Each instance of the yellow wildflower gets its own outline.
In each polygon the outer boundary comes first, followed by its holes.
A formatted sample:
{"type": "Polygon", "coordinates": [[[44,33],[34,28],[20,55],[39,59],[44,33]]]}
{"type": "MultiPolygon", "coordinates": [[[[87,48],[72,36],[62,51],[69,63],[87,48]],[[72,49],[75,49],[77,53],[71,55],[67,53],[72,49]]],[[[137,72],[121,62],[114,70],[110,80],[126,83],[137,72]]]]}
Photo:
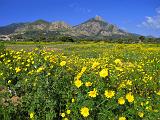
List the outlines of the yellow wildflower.
{"type": "Polygon", "coordinates": [[[37,73],[39,73],[43,71],[44,69],[45,68],[41,67],[37,69],[37,73]]]}
{"type": "Polygon", "coordinates": [[[144,114],[143,112],[138,112],[139,117],[143,118],[144,114]]]}
{"type": "Polygon", "coordinates": [[[145,101],[147,102],[144,104],[148,105],[149,103],[149,101],[145,101]]]}
{"type": "Polygon", "coordinates": [[[76,79],[80,79],[83,73],[79,72],[81,73],[77,73],[79,74],[76,76],[76,79]]]}
{"type": "Polygon", "coordinates": [[[121,96],[118,100],[118,102],[121,106],[122,105],[125,103],[125,99],[122,97],[121,96]]]}
{"type": "Polygon", "coordinates": [[[91,68],[93,69],[97,67],[100,63],[98,62],[94,62],[91,68]]]}
{"type": "Polygon", "coordinates": [[[84,116],[82,117],[87,117],[89,114],[89,109],[87,107],[83,107],[84,108],[81,108],[80,112],[82,113],[80,114],[84,116]]]}
{"type": "Polygon", "coordinates": [[[11,80],[9,80],[8,82],[10,85],[11,81],[11,80]]]}
{"type": "Polygon", "coordinates": [[[79,87],[83,84],[82,81],[77,79],[78,80],[74,80],[76,81],[74,82],[76,86],[76,87],[80,88],[79,87]]]}
{"type": "Polygon", "coordinates": [[[84,73],[86,71],[87,67],[83,67],[81,71],[81,73],[84,73]]]}
{"type": "Polygon", "coordinates": [[[50,76],[51,74],[52,73],[47,73],[47,76],[50,76]]]}
{"type": "Polygon", "coordinates": [[[34,112],[31,112],[30,114],[30,118],[33,119],[34,117],[34,112]]]}
{"type": "Polygon", "coordinates": [[[65,117],[65,113],[61,113],[61,117],[65,117]]]}
{"type": "Polygon", "coordinates": [[[67,110],[66,113],[69,114],[71,113],[71,110],[67,110]]]}
{"type": "Polygon", "coordinates": [[[18,67],[15,68],[17,74],[19,72],[22,70],[18,67]]]}
{"type": "Polygon", "coordinates": [[[122,63],[120,59],[116,59],[114,62],[117,64],[123,65],[122,64],[122,63]]]}
{"type": "Polygon", "coordinates": [[[66,61],[61,61],[63,62],[60,62],[61,67],[62,66],[66,65],[66,61]]]}
{"type": "Polygon", "coordinates": [[[73,104],[75,101],[75,99],[73,97],[71,101],[72,101],[73,104]]]}
{"type": "Polygon", "coordinates": [[[93,84],[91,82],[87,82],[86,81],[85,86],[89,87],[93,84]]]}
{"type": "Polygon", "coordinates": [[[98,96],[97,89],[96,91],[95,87],[93,91],[88,92],[90,97],[96,97],[97,94],[98,96]]]}
{"type": "Polygon", "coordinates": [[[133,102],[134,101],[134,97],[130,91],[127,95],[126,93],[126,98],[128,101],[129,102],[133,102]]]}
{"type": "Polygon", "coordinates": [[[115,91],[109,90],[105,90],[105,94],[104,94],[107,98],[111,98],[115,95],[115,91]]]}
{"type": "Polygon", "coordinates": [[[126,120],[126,118],[124,117],[119,117],[119,120],[126,120]]]}
{"type": "Polygon", "coordinates": [[[132,81],[131,80],[127,80],[126,83],[128,85],[132,85],[132,81]]]}
{"type": "Polygon", "coordinates": [[[141,106],[144,106],[144,104],[145,103],[141,102],[141,106]]]}
{"type": "Polygon", "coordinates": [[[127,85],[123,82],[119,85],[118,89],[125,88],[126,86],[127,85]]]}
{"type": "Polygon", "coordinates": [[[108,69],[106,68],[104,69],[102,69],[99,74],[101,77],[106,78],[104,77],[108,76],[108,69]]]}
{"type": "Polygon", "coordinates": [[[36,62],[33,61],[30,63],[34,64],[36,62]]]}

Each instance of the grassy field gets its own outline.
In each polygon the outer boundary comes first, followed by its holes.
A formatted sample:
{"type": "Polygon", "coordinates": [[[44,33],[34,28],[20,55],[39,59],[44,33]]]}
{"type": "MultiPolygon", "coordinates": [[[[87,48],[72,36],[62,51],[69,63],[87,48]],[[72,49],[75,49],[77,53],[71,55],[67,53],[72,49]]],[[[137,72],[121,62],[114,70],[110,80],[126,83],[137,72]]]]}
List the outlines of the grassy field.
{"type": "Polygon", "coordinates": [[[41,43],[37,44],[33,43],[25,43],[5,43],[6,50],[0,52],[0,92],[1,96],[0,109],[0,118],[9,120],[14,119],[21,120],[19,119],[54,120],[117,120],[159,120],[160,118],[160,71],[160,44],[116,44],[100,42],[96,43],[92,42],[74,43],[41,43]]]}

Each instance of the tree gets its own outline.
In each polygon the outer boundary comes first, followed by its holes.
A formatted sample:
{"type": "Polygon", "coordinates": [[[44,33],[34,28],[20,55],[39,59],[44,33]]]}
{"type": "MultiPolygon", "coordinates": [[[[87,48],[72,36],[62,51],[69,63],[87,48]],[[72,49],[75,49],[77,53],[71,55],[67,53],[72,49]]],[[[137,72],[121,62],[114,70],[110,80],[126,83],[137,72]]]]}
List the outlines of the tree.
{"type": "Polygon", "coordinates": [[[61,39],[60,40],[64,42],[74,42],[73,38],[68,36],[63,36],[59,38],[61,39]]]}
{"type": "Polygon", "coordinates": [[[144,36],[140,36],[139,39],[140,41],[138,42],[144,42],[145,38],[144,36]]]}

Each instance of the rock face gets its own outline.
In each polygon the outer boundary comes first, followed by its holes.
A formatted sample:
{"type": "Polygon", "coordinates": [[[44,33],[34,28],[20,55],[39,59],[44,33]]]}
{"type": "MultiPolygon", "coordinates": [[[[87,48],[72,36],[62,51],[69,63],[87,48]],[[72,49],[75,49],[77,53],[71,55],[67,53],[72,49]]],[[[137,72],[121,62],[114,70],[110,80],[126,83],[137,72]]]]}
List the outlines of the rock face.
{"type": "Polygon", "coordinates": [[[42,20],[38,20],[30,23],[26,23],[12,24],[7,26],[1,27],[0,28],[0,34],[7,34],[20,33],[24,33],[28,31],[55,31],[53,32],[57,31],[61,34],[63,35],[67,35],[77,37],[81,37],[86,38],[84,37],[95,38],[99,38],[117,36],[127,36],[130,34],[120,29],[116,26],[105,21],[99,16],[97,16],[95,17],[90,19],[86,21],[85,22],[75,26],[71,26],[68,24],[62,21],[53,22],[49,22],[42,20]]]}
{"type": "Polygon", "coordinates": [[[52,22],[49,27],[49,30],[53,31],[58,30],[63,30],[64,29],[65,30],[73,28],[72,27],[66,23],[62,21],[58,21],[56,22],[52,22]]]}

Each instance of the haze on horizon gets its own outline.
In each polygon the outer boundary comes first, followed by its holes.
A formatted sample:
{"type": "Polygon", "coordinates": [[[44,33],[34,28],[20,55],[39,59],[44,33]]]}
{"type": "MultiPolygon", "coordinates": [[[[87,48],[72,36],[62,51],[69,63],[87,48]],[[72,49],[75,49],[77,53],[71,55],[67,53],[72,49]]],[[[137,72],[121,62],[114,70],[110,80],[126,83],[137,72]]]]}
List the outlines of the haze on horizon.
{"type": "Polygon", "coordinates": [[[4,26],[12,23],[23,22],[27,22],[34,21],[38,19],[43,19],[50,22],[55,21],[64,21],[72,25],[76,25],[98,15],[102,17],[104,20],[109,22],[110,23],[115,24],[126,31],[139,34],[148,36],[149,35],[160,37],[160,0],[120,0],[122,1],[114,0],[79,0],[25,0],[0,0],[0,26],[4,26]]]}

